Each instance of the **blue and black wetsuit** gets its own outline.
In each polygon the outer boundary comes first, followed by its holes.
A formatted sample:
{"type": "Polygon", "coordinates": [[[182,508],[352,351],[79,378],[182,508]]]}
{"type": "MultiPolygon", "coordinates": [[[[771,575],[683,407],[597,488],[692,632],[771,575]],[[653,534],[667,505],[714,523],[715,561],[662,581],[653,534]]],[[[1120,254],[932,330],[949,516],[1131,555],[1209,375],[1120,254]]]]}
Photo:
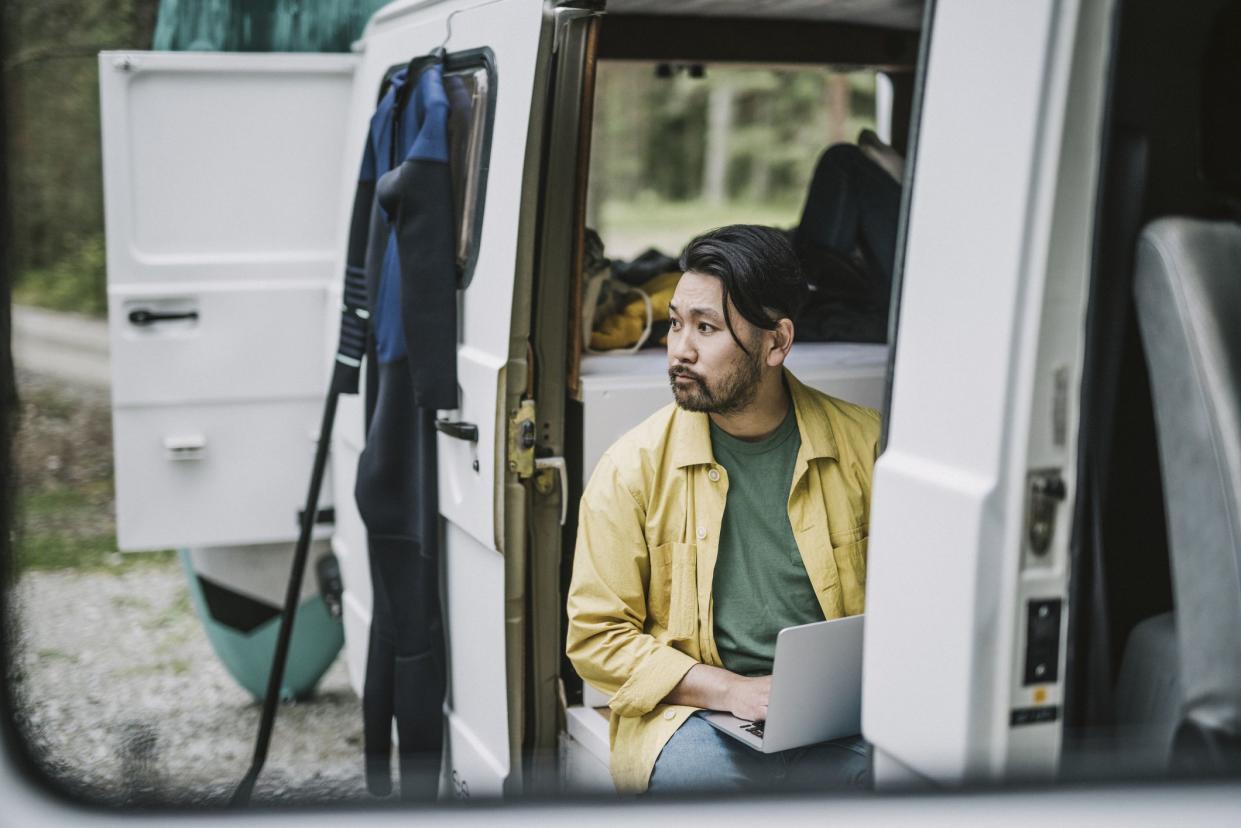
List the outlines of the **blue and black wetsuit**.
{"type": "Polygon", "coordinates": [[[439,541],[434,419],[436,409],[456,409],[456,288],[453,193],[448,154],[448,102],[440,63],[397,72],[372,119],[355,201],[347,266],[365,271],[370,327],[367,354],[366,444],[359,462],[355,495],[367,531],[373,602],[363,706],[368,789],[379,796],[391,792],[392,720],[398,725],[402,798],[435,798],[443,729],[442,707],[446,686],[443,624],[438,589],[439,541]]]}

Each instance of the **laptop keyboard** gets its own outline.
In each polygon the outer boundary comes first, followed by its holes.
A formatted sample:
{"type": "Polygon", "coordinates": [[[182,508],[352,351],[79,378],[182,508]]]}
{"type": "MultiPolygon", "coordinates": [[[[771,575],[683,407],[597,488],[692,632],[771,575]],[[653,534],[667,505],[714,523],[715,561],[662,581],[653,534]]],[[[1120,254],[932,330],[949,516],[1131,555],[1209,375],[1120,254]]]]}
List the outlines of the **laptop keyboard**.
{"type": "Polygon", "coordinates": [[[742,726],[742,729],[760,738],[763,738],[765,721],[757,721],[742,726]]]}

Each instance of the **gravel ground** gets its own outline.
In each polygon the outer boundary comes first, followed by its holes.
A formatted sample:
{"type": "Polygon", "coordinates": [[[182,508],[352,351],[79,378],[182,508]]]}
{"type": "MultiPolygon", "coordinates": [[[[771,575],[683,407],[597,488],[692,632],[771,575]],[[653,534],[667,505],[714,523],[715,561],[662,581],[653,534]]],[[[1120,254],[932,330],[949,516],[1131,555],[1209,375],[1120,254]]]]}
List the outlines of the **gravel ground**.
{"type": "MultiPolygon", "coordinates": [[[[24,410],[15,452],[29,514],[18,523],[18,543],[55,551],[55,563],[41,563],[30,556],[10,590],[13,610],[7,629],[17,657],[8,676],[19,701],[17,719],[33,751],[50,774],[80,795],[108,803],[224,804],[249,765],[261,706],[236,684],[216,658],[193,610],[180,564],[166,555],[153,559],[106,552],[100,558],[83,553],[75,566],[72,553],[79,538],[83,549],[114,533],[110,425],[106,392],[19,374],[24,410]],[[31,505],[51,497],[72,496],[73,509],[38,511],[31,505]]],[[[312,700],[281,706],[266,766],[254,792],[255,804],[366,799],[362,774],[360,702],[351,689],[341,657],[325,677],[312,700]]]]}
{"type": "MultiPolygon", "coordinates": [[[[34,572],[24,575],[14,589],[21,649],[13,679],[29,741],[59,779],[93,797],[111,801],[158,799],[181,803],[224,802],[249,765],[261,707],[233,681],[218,661],[192,610],[183,574],[178,565],[158,565],[117,573],[34,572]]],[[[281,706],[266,767],[254,800],[355,799],[363,797],[360,705],[348,682],[343,660],[338,659],[311,701],[281,706]]]]}

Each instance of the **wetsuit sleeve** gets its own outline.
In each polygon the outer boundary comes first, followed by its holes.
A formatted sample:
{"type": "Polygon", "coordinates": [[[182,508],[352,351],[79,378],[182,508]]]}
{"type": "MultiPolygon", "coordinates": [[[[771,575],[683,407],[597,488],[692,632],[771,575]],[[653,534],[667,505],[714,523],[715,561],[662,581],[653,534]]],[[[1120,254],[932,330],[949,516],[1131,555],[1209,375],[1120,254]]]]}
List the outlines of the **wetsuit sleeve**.
{"type": "Polygon", "coordinates": [[[353,204],[347,249],[342,300],[340,333],[333,381],[340,393],[355,394],[359,391],[360,365],[367,346],[369,307],[365,269],[370,230],[370,221],[375,191],[375,163],[373,146],[368,137],[353,204]]]}

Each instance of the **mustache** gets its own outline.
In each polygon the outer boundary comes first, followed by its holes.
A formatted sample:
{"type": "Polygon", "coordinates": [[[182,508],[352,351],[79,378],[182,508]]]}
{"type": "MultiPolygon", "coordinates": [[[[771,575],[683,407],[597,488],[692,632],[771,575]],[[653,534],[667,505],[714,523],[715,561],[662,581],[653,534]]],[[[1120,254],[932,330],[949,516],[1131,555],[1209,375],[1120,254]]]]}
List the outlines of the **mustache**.
{"type": "Polygon", "coordinates": [[[673,367],[668,369],[668,374],[670,381],[677,377],[683,377],[694,381],[701,384],[703,379],[688,369],[681,367],[673,367]]]}

